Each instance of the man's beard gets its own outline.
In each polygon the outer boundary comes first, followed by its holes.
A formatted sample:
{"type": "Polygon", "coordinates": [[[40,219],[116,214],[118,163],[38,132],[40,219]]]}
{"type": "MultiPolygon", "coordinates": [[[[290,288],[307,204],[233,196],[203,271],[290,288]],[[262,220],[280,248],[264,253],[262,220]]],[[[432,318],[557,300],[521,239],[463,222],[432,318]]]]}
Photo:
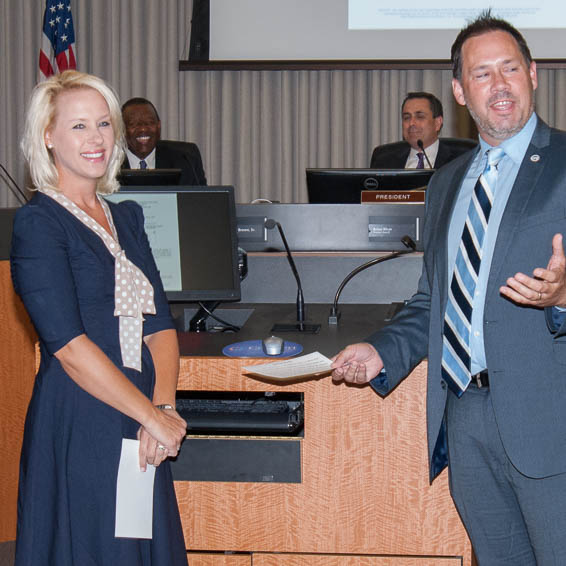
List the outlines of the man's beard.
{"type": "MultiPolygon", "coordinates": [[[[531,94],[531,102],[529,111],[526,118],[523,122],[519,116],[517,123],[507,125],[506,127],[498,126],[487,118],[482,118],[472,109],[470,105],[467,105],[468,110],[477,127],[480,132],[484,132],[494,139],[501,140],[508,139],[520,131],[528,120],[534,110],[534,98],[531,94]]],[[[494,96],[487,103],[488,107],[499,100],[506,99],[517,100],[507,90],[494,96]]]]}

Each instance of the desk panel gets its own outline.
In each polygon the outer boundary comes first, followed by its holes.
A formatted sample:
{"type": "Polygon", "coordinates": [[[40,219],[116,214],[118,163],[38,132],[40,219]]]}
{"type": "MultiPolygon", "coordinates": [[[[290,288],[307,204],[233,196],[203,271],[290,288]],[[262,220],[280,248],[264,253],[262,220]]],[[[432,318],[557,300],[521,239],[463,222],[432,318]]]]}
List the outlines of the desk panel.
{"type": "MultiPolygon", "coordinates": [[[[385,304],[409,299],[416,291],[422,268],[422,253],[414,253],[392,259],[373,266],[358,274],[345,286],[340,299],[340,304],[385,304]]],[[[381,252],[367,253],[317,253],[300,252],[292,254],[301,280],[306,303],[332,303],[340,284],[352,270],[377,257],[383,257],[387,254],[381,252]]],[[[248,253],[248,277],[241,283],[242,303],[293,303],[296,299],[297,285],[285,254],[277,252],[267,253],[248,253]]]]}
{"type": "Polygon", "coordinates": [[[254,566],[462,566],[462,559],[459,557],[449,557],[445,558],[431,557],[399,557],[351,556],[319,555],[275,554],[258,554],[254,556],[254,566]]]}
{"type": "Polygon", "coordinates": [[[265,219],[273,219],[280,223],[287,238],[290,249],[294,251],[325,251],[348,250],[352,251],[369,250],[389,251],[406,249],[400,240],[405,233],[412,238],[422,251],[422,227],[424,215],[424,203],[352,204],[273,204],[237,204],[239,245],[248,251],[268,251],[284,249],[277,229],[267,230],[264,225],[265,219]]]}
{"type": "Polygon", "coordinates": [[[16,539],[16,509],[19,463],[25,416],[32,390],[36,364],[34,348],[36,337],[32,324],[19,297],[15,294],[11,283],[9,261],[0,261],[0,413],[2,420],[0,428],[0,444],[6,457],[2,458],[0,465],[0,500],[2,504],[2,511],[0,515],[0,543],[16,539]]]}
{"type": "Polygon", "coordinates": [[[252,566],[252,558],[250,554],[240,555],[226,555],[214,553],[209,554],[197,553],[189,553],[188,557],[190,566],[252,566]]]}
{"type": "Polygon", "coordinates": [[[264,361],[187,356],[182,358],[179,389],[253,391],[285,390],[303,392],[305,399],[305,434],[302,443],[303,481],[299,484],[267,484],[204,482],[177,482],[176,486],[187,547],[194,550],[387,555],[448,557],[460,557],[465,566],[472,564],[470,542],[449,496],[446,471],[430,487],[427,469],[425,411],[426,364],[422,364],[387,398],[382,400],[368,388],[333,384],[329,377],[283,385],[259,381],[242,375],[242,366],[264,361]]]}

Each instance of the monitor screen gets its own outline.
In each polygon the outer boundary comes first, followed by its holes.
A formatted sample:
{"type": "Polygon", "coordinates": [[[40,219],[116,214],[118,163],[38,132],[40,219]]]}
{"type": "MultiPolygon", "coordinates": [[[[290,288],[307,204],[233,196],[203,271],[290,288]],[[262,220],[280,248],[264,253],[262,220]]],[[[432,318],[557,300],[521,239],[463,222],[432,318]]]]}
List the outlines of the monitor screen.
{"type": "Polygon", "coordinates": [[[240,299],[240,280],[238,268],[238,243],[236,225],[234,190],[232,186],[200,187],[142,187],[123,187],[119,192],[105,197],[113,201],[134,200],[142,206],[145,218],[145,228],[160,275],[169,301],[191,302],[204,301],[234,301],[240,299]]]}
{"type": "Polygon", "coordinates": [[[152,186],[179,185],[182,170],[177,168],[169,169],[122,169],[118,175],[118,180],[121,186],[152,186]]]}
{"type": "Polygon", "coordinates": [[[338,204],[361,204],[361,190],[410,190],[425,187],[435,171],[430,169],[306,169],[306,175],[309,203],[327,204],[331,203],[338,204]]]}

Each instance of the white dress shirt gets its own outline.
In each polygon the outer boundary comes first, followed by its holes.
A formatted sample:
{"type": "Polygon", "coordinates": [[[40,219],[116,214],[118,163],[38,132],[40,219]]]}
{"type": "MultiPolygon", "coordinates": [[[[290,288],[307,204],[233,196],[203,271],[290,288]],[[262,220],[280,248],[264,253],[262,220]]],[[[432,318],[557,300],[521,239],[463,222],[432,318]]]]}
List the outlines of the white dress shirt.
{"type": "MultiPolygon", "coordinates": [[[[128,159],[131,169],[140,169],[140,165],[141,159],[134,154],[126,147],[126,155],[128,159]]],[[[144,160],[147,165],[147,169],[155,169],[156,159],[156,149],[154,148],[150,154],[146,156],[144,160]]]]}
{"type": "MultiPolygon", "coordinates": [[[[439,147],[439,138],[432,144],[424,149],[426,155],[430,161],[430,163],[434,166],[439,147]]],[[[414,169],[417,167],[418,161],[417,153],[422,151],[419,149],[415,149],[411,146],[410,152],[405,165],[405,168],[410,169],[414,169]]],[[[427,169],[431,168],[426,158],[423,155],[424,161],[424,168],[427,169]]]]}

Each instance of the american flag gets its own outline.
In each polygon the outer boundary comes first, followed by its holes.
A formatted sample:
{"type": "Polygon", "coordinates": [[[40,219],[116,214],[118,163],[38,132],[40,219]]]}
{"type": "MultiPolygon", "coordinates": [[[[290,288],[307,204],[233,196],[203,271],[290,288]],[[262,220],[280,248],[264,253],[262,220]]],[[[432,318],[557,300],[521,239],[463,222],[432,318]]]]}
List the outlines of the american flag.
{"type": "Polygon", "coordinates": [[[68,69],[76,69],[76,61],[74,48],[75,38],[71,9],[70,0],[46,0],[42,37],[42,44],[39,57],[39,79],[43,80],[52,75],[68,69]]]}

